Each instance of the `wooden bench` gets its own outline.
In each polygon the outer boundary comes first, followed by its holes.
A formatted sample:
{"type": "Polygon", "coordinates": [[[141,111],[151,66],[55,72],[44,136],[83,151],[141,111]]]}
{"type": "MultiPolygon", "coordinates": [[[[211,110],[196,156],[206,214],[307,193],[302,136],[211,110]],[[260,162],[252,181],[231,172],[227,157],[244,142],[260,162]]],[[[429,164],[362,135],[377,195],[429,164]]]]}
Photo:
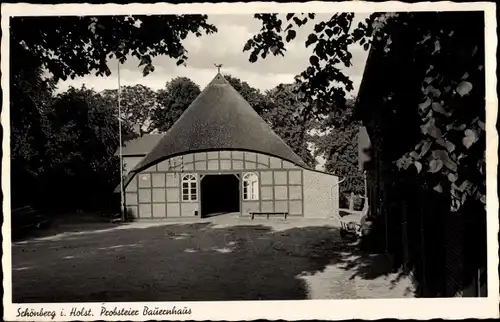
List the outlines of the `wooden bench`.
{"type": "Polygon", "coordinates": [[[256,214],[257,215],[267,215],[267,218],[268,220],[271,215],[284,215],[285,220],[286,219],[288,215],[288,212],[250,212],[251,218],[253,220],[256,214]]]}

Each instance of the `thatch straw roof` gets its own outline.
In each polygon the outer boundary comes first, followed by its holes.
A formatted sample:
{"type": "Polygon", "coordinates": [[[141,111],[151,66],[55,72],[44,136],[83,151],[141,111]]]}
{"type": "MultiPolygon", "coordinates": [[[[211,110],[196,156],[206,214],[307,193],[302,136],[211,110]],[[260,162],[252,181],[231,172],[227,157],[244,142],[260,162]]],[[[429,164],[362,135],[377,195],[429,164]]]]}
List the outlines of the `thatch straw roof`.
{"type": "Polygon", "coordinates": [[[256,152],[277,157],[288,161],[301,167],[308,168],[304,161],[281,139],[249,104],[227,81],[219,72],[215,77],[167,132],[163,136],[150,152],[129,173],[125,181],[125,186],[139,172],[150,167],[155,164],[169,158],[187,153],[216,150],[235,150],[256,152]]]}
{"type": "Polygon", "coordinates": [[[217,74],[214,78],[173,125],[150,152],[131,172],[139,172],[165,159],[189,152],[227,149],[252,151],[275,156],[301,166],[306,166],[302,159],[285,143],[255,111],[243,97],[231,86],[221,74],[217,74]]]}

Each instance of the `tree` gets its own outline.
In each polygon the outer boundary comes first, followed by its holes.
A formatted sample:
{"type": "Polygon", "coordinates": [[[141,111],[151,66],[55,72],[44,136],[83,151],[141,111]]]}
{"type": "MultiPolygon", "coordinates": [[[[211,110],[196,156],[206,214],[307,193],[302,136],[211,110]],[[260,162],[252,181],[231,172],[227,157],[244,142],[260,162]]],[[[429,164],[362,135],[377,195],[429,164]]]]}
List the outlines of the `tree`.
{"type": "MultiPolygon", "coordinates": [[[[120,103],[120,108],[122,115],[122,120],[137,129],[137,134],[141,136],[149,131],[151,119],[150,115],[157,107],[157,93],[148,87],[138,84],[133,86],[125,86],[121,88],[120,103]]],[[[118,114],[118,96],[117,90],[105,90],[101,95],[104,99],[114,110],[118,114]]]]}
{"type": "Polygon", "coordinates": [[[247,82],[240,79],[229,74],[225,74],[224,76],[226,80],[230,83],[232,87],[236,89],[240,94],[254,109],[258,114],[262,116],[269,108],[267,99],[265,94],[263,94],[260,90],[250,86],[247,82]]]}
{"type": "Polygon", "coordinates": [[[45,107],[45,97],[50,97],[57,81],[93,73],[97,75],[111,75],[108,65],[110,58],[117,58],[122,64],[129,57],[139,58],[145,76],[153,70],[152,58],[158,55],[165,55],[177,60],[178,65],[185,64],[188,55],[181,42],[190,34],[200,36],[204,33],[209,34],[217,31],[213,25],[207,23],[207,17],[203,15],[173,15],[171,16],[92,16],[42,17],[18,17],[10,19],[10,39],[11,101],[10,110],[12,141],[12,175],[14,179],[12,185],[13,205],[21,205],[34,202],[36,193],[22,194],[26,187],[35,187],[40,185],[39,177],[45,166],[45,138],[42,132],[42,120],[40,110],[45,107]],[[44,72],[50,73],[50,79],[43,79],[44,72]]]}
{"type": "Polygon", "coordinates": [[[28,60],[25,65],[31,65],[33,69],[27,69],[22,71],[13,69],[11,74],[10,99],[11,104],[10,115],[10,138],[11,176],[12,180],[11,191],[11,201],[14,208],[36,199],[36,194],[32,192],[40,185],[32,180],[42,174],[46,159],[38,157],[45,154],[45,139],[43,125],[43,115],[45,106],[51,102],[55,84],[49,79],[42,79],[42,70],[33,65],[28,60]]]}
{"type": "MultiPolygon", "coordinates": [[[[404,13],[375,13],[357,26],[352,26],[354,13],[335,13],[330,19],[316,23],[313,32],[305,40],[305,46],[313,46],[313,55],[309,58],[310,64],[296,79],[300,86],[297,92],[309,105],[304,111],[319,119],[345,106],[346,93],[353,89],[351,80],[341,71],[340,66],[350,67],[351,63],[350,45],[357,43],[370,50],[369,72],[365,72],[364,78],[370,80],[369,98],[362,118],[365,125],[371,128],[376,146],[376,174],[383,174],[383,179],[375,183],[388,188],[394,198],[388,200],[383,188],[376,195],[387,202],[375,200],[377,216],[388,218],[385,227],[389,240],[395,241],[389,249],[395,255],[395,264],[409,258],[409,266],[413,265],[415,279],[425,288],[417,287],[422,296],[443,295],[442,279],[464,281],[486,265],[486,224],[485,127],[484,12],[408,12],[404,13]],[[463,252],[457,249],[458,254],[469,257],[467,261],[453,262],[463,267],[465,274],[457,273],[461,270],[443,269],[449,262],[444,265],[439,257],[448,255],[441,250],[451,248],[448,244],[467,248],[463,252]],[[464,228],[464,235],[450,233],[444,223],[451,218],[464,228]],[[401,224],[407,224],[407,240],[401,237],[401,224]],[[422,199],[429,202],[423,208],[422,199]],[[402,249],[407,245],[409,254],[402,249]]],[[[315,14],[287,14],[286,23],[275,14],[259,14],[255,16],[264,23],[261,32],[248,41],[242,50],[251,52],[249,58],[252,63],[270,54],[285,55],[285,43],[296,37],[296,29],[315,19],[315,14]]]]}
{"type": "MultiPolygon", "coordinates": [[[[346,92],[353,90],[352,81],[341,71],[339,64],[350,67],[352,55],[347,48],[358,40],[363,45],[370,37],[369,33],[371,24],[361,24],[354,32],[350,33],[354,13],[336,13],[328,20],[317,23],[314,28],[314,32],[309,35],[305,41],[305,47],[314,45],[313,54],[309,59],[311,65],[296,77],[296,82],[300,85],[297,90],[301,98],[311,103],[306,106],[304,113],[309,114],[313,117],[322,114],[328,114],[330,106],[345,106],[346,92]],[[331,86],[334,82],[337,86],[331,86]]],[[[315,14],[295,14],[291,13],[286,15],[286,21],[282,20],[278,14],[256,14],[255,18],[261,21],[263,26],[260,32],[247,41],[243,49],[245,51],[250,51],[249,62],[256,62],[259,58],[264,59],[271,54],[275,56],[279,55],[284,56],[286,51],[285,42],[289,42],[296,38],[296,29],[308,24],[315,19],[315,14]]],[[[376,13],[370,18],[375,19],[376,13]]]]}
{"type": "MultiPolygon", "coordinates": [[[[454,196],[452,208],[457,211],[468,197],[485,202],[484,114],[484,36],[484,18],[480,13],[455,12],[451,13],[375,13],[356,27],[352,26],[354,13],[335,13],[330,19],[316,23],[313,31],[305,41],[306,47],[313,46],[313,55],[309,58],[310,66],[295,78],[300,86],[297,92],[308,104],[303,112],[314,117],[329,114],[332,109],[345,106],[346,92],[353,89],[352,82],[340,69],[340,65],[351,66],[352,55],[348,47],[357,42],[367,50],[372,46],[397,60],[397,49],[391,46],[392,40],[404,34],[412,45],[413,65],[405,65],[416,83],[420,82],[422,103],[418,107],[422,116],[421,142],[400,159],[401,168],[408,168],[411,163],[419,173],[424,169],[429,173],[435,173],[434,179],[428,178],[428,182],[438,191],[446,191],[454,196]],[[465,110],[461,108],[464,104],[475,107],[465,110]]],[[[254,62],[269,55],[285,55],[285,44],[296,37],[296,29],[316,19],[314,14],[291,14],[286,14],[286,23],[276,14],[256,14],[255,18],[262,21],[263,27],[260,33],[248,40],[243,49],[250,52],[249,61],[254,62]]],[[[407,84],[394,84],[392,91],[407,84]]],[[[390,92],[386,98],[390,100],[390,92]]]]}
{"type": "MultiPolygon", "coordinates": [[[[76,16],[52,17],[20,17],[11,19],[10,27],[11,47],[15,53],[27,53],[39,66],[48,70],[53,76],[55,81],[86,75],[93,72],[100,76],[111,74],[108,64],[110,58],[116,58],[123,64],[130,55],[138,59],[145,75],[153,71],[152,58],[158,55],[163,55],[176,59],[178,66],[186,62],[187,52],[181,43],[190,33],[200,37],[203,33],[209,34],[217,31],[214,25],[208,24],[206,15],[152,15],[150,16],[76,16]]],[[[23,64],[13,54],[13,64],[23,64]]]]}
{"type": "Polygon", "coordinates": [[[316,162],[309,148],[308,144],[312,142],[309,133],[312,128],[312,124],[308,118],[304,118],[301,112],[304,107],[302,103],[296,97],[294,84],[282,84],[267,92],[266,97],[269,101],[267,110],[263,115],[264,119],[271,127],[309,166],[314,167],[316,162]]]}
{"type": "Polygon", "coordinates": [[[299,112],[302,107],[301,102],[298,101],[295,93],[293,84],[282,84],[263,94],[257,89],[252,87],[248,83],[230,75],[225,75],[226,79],[254,109],[287,144],[309,165],[313,168],[316,162],[308,146],[309,140],[308,132],[311,128],[311,123],[307,120],[301,119],[299,112]]]}
{"type": "MultiPolygon", "coordinates": [[[[43,177],[45,189],[39,192],[43,194],[43,200],[46,206],[56,203],[60,207],[80,207],[90,209],[106,204],[109,195],[119,180],[119,159],[114,155],[119,144],[118,131],[118,121],[114,108],[106,104],[102,97],[92,90],[83,87],[79,89],[72,88],[56,97],[51,105],[46,110],[43,116],[46,120],[45,135],[47,142],[45,146],[47,155],[50,155],[43,177]]],[[[129,132],[130,128],[125,127],[124,133],[129,132]]]]}
{"type": "Polygon", "coordinates": [[[201,92],[198,85],[188,78],[184,77],[176,77],[166,84],[165,89],[159,90],[157,94],[157,103],[152,115],[151,120],[150,131],[155,130],[161,132],[166,132],[177,120],[201,92]]]}
{"type": "Polygon", "coordinates": [[[359,169],[358,162],[358,137],[360,122],[354,119],[354,110],[355,108],[354,101],[351,99],[347,101],[347,108],[342,110],[340,108],[336,113],[332,113],[325,121],[323,128],[327,125],[328,131],[323,135],[315,135],[314,138],[317,149],[316,154],[318,155],[323,154],[326,159],[325,168],[327,171],[335,174],[344,180],[340,186],[340,193],[345,196],[351,193],[360,195],[364,195],[365,185],[363,175],[359,169]]]}

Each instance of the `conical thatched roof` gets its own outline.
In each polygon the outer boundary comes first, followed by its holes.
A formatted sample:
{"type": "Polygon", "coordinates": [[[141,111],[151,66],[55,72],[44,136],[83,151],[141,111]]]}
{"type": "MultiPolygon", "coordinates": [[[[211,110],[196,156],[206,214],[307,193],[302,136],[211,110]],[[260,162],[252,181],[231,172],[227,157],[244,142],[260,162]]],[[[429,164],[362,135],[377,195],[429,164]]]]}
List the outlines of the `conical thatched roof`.
{"type": "Polygon", "coordinates": [[[278,157],[302,167],[307,167],[303,161],[269,126],[255,111],[249,104],[227,81],[220,73],[213,79],[155,146],[135,168],[131,170],[130,175],[141,171],[165,159],[189,152],[217,150],[241,150],[257,152],[278,157]]]}

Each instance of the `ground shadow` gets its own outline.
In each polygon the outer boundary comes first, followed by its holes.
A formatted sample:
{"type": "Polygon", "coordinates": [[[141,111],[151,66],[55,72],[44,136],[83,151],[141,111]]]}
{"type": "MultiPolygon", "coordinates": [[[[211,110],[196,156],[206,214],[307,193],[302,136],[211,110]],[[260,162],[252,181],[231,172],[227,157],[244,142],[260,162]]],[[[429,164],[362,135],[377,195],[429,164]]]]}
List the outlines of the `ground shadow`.
{"type": "MultiPolygon", "coordinates": [[[[87,233],[64,238],[13,245],[13,299],[16,303],[39,302],[176,301],[253,300],[288,300],[308,298],[308,291],[305,281],[297,276],[320,273],[329,265],[335,265],[355,277],[370,279],[388,273],[371,269],[376,256],[363,253],[353,243],[341,240],[338,228],[323,226],[295,228],[277,231],[266,225],[243,225],[220,227],[207,222],[192,224],[174,224],[133,229],[118,229],[100,233],[87,233]]],[[[339,298],[346,298],[347,295],[338,294],[339,298]]]]}
{"type": "Polygon", "coordinates": [[[203,214],[202,218],[210,218],[219,216],[226,215],[230,213],[231,213],[233,212],[229,212],[225,211],[227,212],[218,212],[203,214]]]}
{"type": "MultiPolygon", "coordinates": [[[[128,225],[130,222],[121,223],[112,219],[110,216],[106,216],[98,213],[68,213],[46,216],[47,220],[47,224],[40,228],[31,228],[17,231],[11,235],[11,240],[15,242],[24,241],[28,241],[34,239],[47,237],[59,234],[81,233],[102,230],[113,229],[120,225],[128,225]]],[[[14,229],[11,230],[13,233],[14,229]]]]}

